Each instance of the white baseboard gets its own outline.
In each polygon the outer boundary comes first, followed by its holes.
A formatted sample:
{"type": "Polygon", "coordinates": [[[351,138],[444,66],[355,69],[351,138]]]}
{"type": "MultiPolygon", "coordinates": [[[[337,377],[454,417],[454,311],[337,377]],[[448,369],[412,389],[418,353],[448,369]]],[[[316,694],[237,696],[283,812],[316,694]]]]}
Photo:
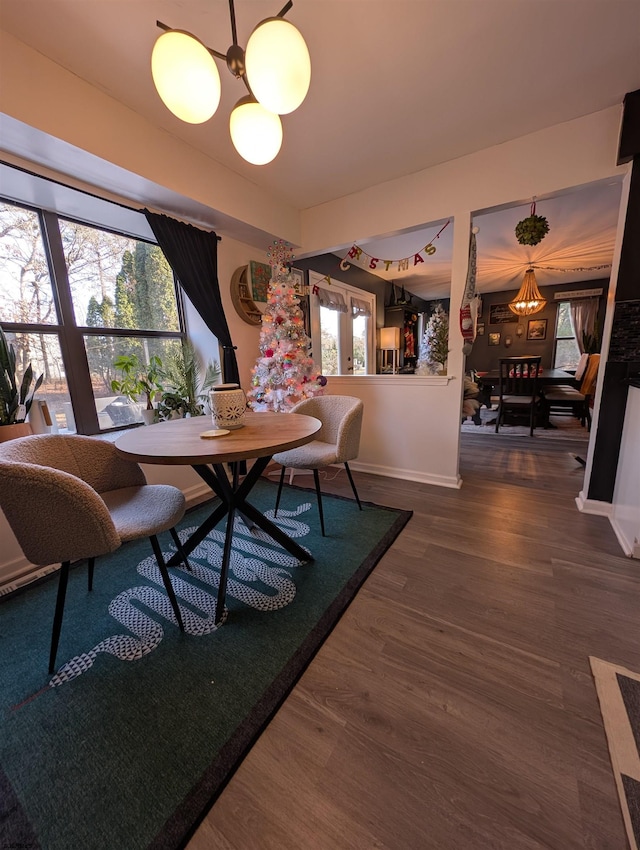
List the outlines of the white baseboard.
{"type": "Polygon", "coordinates": [[[635,539],[631,539],[625,530],[614,517],[610,517],[610,523],[614,531],[624,553],[627,557],[640,559],[640,543],[635,539]]]}
{"type": "Polygon", "coordinates": [[[188,508],[194,507],[196,505],[211,498],[215,495],[206,483],[203,480],[202,482],[194,485],[188,488],[183,491],[188,508]]]}
{"type": "MultiPolygon", "coordinates": [[[[463,483],[459,475],[454,479],[446,476],[422,475],[412,470],[406,470],[364,463],[357,461],[349,461],[351,471],[376,474],[381,476],[430,484],[451,488],[459,489],[463,483]]],[[[344,464],[337,464],[326,467],[325,471],[334,470],[334,475],[344,471],[344,464]]],[[[281,468],[277,467],[268,472],[269,477],[279,477],[281,468]]],[[[295,475],[312,475],[312,470],[295,469],[295,475]]],[[[288,473],[286,479],[292,483],[288,473]]]]}
{"type": "Polygon", "coordinates": [[[350,468],[354,471],[376,474],[385,477],[394,478],[439,486],[454,489],[460,489],[462,482],[460,475],[452,476],[445,476],[419,473],[412,469],[403,469],[364,463],[354,461],[350,463],[350,468]]]}
{"type": "Polygon", "coordinates": [[[6,595],[46,575],[59,569],[60,564],[54,564],[43,567],[39,567],[32,564],[24,558],[21,558],[9,563],[2,565],[2,575],[0,579],[0,596],[6,595]]]}
{"type": "Polygon", "coordinates": [[[583,491],[579,493],[575,500],[579,511],[588,514],[603,516],[610,518],[612,517],[613,509],[613,505],[608,502],[587,499],[583,491]]]}

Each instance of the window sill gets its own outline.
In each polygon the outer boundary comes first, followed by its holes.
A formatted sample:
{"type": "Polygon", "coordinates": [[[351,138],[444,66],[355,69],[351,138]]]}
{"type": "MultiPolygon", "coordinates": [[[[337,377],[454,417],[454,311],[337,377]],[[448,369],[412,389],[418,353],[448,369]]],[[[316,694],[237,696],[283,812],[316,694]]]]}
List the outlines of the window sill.
{"type": "Polygon", "coordinates": [[[418,376],[414,374],[391,374],[361,375],[355,376],[351,375],[327,376],[327,380],[330,385],[335,382],[344,381],[350,384],[385,385],[389,384],[415,387],[416,386],[445,386],[456,377],[452,375],[422,376],[418,376]]]}

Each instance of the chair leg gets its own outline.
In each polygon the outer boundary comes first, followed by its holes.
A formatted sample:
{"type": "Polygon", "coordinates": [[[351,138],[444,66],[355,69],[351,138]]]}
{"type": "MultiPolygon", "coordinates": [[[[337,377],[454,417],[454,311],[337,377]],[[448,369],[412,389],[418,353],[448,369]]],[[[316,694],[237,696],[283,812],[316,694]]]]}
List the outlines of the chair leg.
{"type": "Polygon", "coordinates": [[[150,540],[160,571],[166,591],[181,631],[184,631],[184,626],[181,614],[171,581],[156,535],[151,535],[150,540]]]}
{"type": "Polygon", "coordinates": [[[181,542],[176,530],[175,527],[170,529],[170,533],[173,539],[176,546],[177,551],[181,556],[184,563],[188,571],[192,571],[192,569],[187,556],[184,550],[181,542]]]}
{"type": "Polygon", "coordinates": [[[274,513],[274,519],[277,514],[280,501],[282,488],[283,486],[284,478],[286,471],[286,467],[282,466],[277,495],[274,513]]]}
{"type": "Polygon", "coordinates": [[[535,403],[532,403],[530,410],[530,436],[533,436],[535,421],[535,414],[536,412],[535,407],[535,403]]]}
{"type": "Polygon", "coordinates": [[[496,417],[495,424],[495,433],[499,433],[499,427],[501,419],[502,413],[502,407],[503,406],[499,405],[496,417]]]}
{"type": "Polygon", "coordinates": [[[88,591],[90,592],[92,591],[94,570],[95,558],[88,558],[88,591]]]}
{"type": "Polygon", "coordinates": [[[358,495],[352,475],[349,467],[347,462],[345,460],[344,464],[351,486],[353,492],[358,505],[359,509],[362,510],[362,506],[358,495]]]}
{"type": "Polygon", "coordinates": [[[70,564],[67,560],[61,564],[53,625],[50,651],[49,666],[49,674],[53,674],[55,666],[55,662],[63,617],[70,564]]]}
{"type": "Polygon", "coordinates": [[[318,506],[322,536],[325,536],[325,532],[323,512],[322,502],[318,469],[314,469],[313,472],[315,486],[317,497],[318,506]]]}

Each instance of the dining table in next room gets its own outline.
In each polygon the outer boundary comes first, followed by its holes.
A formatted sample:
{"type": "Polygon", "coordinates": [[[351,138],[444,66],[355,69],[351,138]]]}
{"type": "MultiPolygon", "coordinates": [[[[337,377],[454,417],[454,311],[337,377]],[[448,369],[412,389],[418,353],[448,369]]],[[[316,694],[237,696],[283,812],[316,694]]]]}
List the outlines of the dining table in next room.
{"type": "MultiPolygon", "coordinates": [[[[539,372],[537,383],[538,389],[544,389],[544,387],[563,385],[578,386],[573,374],[562,369],[543,369],[539,372]]],[[[475,372],[475,379],[479,388],[481,401],[486,407],[491,408],[491,396],[495,387],[499,386],[500,380],[499,370],[496,370],[475,372]]]]}

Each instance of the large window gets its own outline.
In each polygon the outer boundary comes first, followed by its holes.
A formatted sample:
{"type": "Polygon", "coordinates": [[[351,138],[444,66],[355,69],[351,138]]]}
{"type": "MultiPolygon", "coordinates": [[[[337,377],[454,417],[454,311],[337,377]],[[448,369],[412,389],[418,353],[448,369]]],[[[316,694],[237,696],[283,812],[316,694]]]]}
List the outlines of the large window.
{"type": "Polygon", "coordinates": [[[309,278],[312,291],[315,284],[319,293],[311,296],[312,353],[324,376],[341,375],[361,375],[375,373],[375,295],[332,280],[331,285],[320,275],[310,272],[309,278]]]}
{"type": "Polygon", "coordinates": [[[580,351],[576,339],[571,318],[570,301],[563,301],[558,303],[555,337],[554,368],[570,370],[576,369],[580,356],[580,351]]]}
{"type": "Polygon", "coordinates": [[[23,370],[30,361],[36,374],[45,376],[37,398],[47,402],[56,431],[90,434],[142,420],[139,408],[114,394],[110,382],[117,376],[113,363],[117,356],[135,353],[145,364],[155,354],[165,362],[178,351],[183,334],[179,296],[173,274],[158,246],[136,237],[65,218],[48,211],[30,208],[0,199],[0,322],[17,352],[23,370]]]}

